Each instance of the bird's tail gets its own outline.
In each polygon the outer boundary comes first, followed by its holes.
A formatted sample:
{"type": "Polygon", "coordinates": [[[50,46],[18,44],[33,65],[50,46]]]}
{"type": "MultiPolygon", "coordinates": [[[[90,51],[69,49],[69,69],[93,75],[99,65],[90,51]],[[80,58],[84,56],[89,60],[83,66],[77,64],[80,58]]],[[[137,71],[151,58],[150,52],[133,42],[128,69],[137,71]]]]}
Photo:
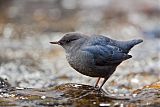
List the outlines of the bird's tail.
{"type": "Polygon", "coordinates": [[[125,53],[128,53],[129,52],[131,48],[140,43],[144,41],[141,39],[133,39],[135,40],[125,41],[117,42],[117,45],[123,49],[125,53]]]}
{"type": "Polygon", "coordinates": [[[128,48],[130,49],[134,46],[144,41],[141,39],[136,39],[134,40],[129,41],[129,47],[128,48]]]}

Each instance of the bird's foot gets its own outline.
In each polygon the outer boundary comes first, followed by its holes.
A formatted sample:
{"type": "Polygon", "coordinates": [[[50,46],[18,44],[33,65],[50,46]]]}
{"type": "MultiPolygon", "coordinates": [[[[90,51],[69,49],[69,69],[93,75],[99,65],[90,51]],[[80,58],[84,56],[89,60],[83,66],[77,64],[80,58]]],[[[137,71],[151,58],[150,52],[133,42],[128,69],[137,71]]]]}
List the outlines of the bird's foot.
{"type": "Polygon", "coordinates": [[[96,91],[99,91],[99,87],[97,86],[95,87],[94,87],[96,91]]]}

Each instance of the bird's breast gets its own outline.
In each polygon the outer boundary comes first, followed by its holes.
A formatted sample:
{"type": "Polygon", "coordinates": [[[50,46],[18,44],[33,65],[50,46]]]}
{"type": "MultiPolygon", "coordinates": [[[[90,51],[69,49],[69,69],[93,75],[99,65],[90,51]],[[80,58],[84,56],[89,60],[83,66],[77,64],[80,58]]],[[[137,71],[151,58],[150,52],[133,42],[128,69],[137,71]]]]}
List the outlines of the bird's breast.
{"type": "Polygon", "coordinates": [[[71,67],[72,67],[77,71],[85,75],[89,75],[88,76],[90,75],[88,73],[92,71],[90,66],[92,62],[88,62],[87,59],[88,58],[86,58],[81,54],[82,55],[77,54],[75,55],[71,54],[73,55],[67,54],[66,53],[66,58],[71,67]]]}

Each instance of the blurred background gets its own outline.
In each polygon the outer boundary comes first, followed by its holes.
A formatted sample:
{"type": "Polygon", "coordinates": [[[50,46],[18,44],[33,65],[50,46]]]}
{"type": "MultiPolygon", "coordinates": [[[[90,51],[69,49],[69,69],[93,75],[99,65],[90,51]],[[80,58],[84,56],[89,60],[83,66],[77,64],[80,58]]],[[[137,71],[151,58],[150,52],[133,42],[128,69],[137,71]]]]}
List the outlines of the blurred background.
{"type": "Polygon", "coordinates": [[[134,57],[126,61],[119,66],[116,71],[104,86],[104,88],[116,93],[126,93],[135,89],[143,87],[145,85],[153,83],[160,80],[160,0],[1,0],[0,3],[0,51],[0,77],[7,80],[13,86],[19,87],[38,88],[54,86],[64,83],[81,83],[91,85],[95,85],[96,78],[93,78],[82,75],[77,72],[70,67],[66,60],[64,50],[59,46],[55,46],[48,43],[51,41],[58,40],[67,32],[80,32],[91,35],[92,34],[102,34],[115,39],[122,40],[128,40],[136,38],[141,38],[145,41],[143,43],[133,48],[130,53],[134,57]]]}

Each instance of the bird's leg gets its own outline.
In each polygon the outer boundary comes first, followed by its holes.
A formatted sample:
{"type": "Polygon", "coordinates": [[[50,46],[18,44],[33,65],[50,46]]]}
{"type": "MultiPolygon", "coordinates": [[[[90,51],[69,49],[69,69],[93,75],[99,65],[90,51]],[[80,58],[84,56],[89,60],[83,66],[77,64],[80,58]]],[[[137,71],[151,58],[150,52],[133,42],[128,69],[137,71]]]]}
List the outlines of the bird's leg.
{"type": "Polygon", "coordinates": [[[108,79],[109,78],[104,78],[103,82],[100,87],[99,89],[100,91],[102,87],[108,79]]]}
{"type": "Polygon", "coordinates": [[[96,88],[101,78],[99,77],[97,80],[96,84],[95,85],[96,88]]]}

